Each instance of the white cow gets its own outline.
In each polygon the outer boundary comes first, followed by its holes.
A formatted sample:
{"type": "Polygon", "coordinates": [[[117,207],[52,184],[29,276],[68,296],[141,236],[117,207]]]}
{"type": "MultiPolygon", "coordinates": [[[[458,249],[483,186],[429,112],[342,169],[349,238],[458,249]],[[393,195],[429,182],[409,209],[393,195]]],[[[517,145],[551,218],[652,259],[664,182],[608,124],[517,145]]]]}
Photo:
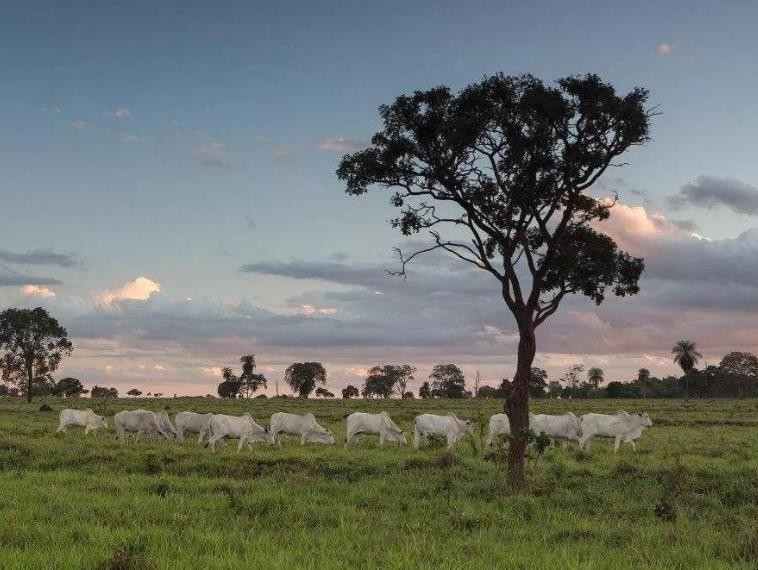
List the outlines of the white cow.
{"type": "Polygon", "coordinates": [[[501,413],[491,416],[489,421],[488,436],[485,443],[485,447],[490,447],[498,436],[510,436],[511,434],[509,419],[505,413],[501,413]]]}
{"type": "Polygon", "coordinates": [[[402,429],[399,428],[392,420],[387,412],[383,412],[375,414],[359,412],[356,412],[349,415],[346,420],[347,428],[347,433],[345,439],[345,447],[356,435],[363,434],[378,435],[380,444],[382,447],[386,441],[402,445],[406,445],[407,441],[402,429]]]}
{"type": "Polygon", "coordinates": [[[165,411],[161,412],[154,412],[146,410],[125,410],[115,414],[114,421],[118,439],[123,440],[127,432],[132,432],[136,433],[136,439],[140,439],[142,436],[155,437],[162,437],[166,439],[174,439],[176,436],[176,431],[171,424],[165,411]]]}
{"type": "Polygon", "coordinates": [[[614,452],[618,452],[621,442],[630,443],[636,452],[635,440],[640,437],[644,429],[653,425],[647,413],[636,413],[630,414],[624,411],[619,411],[614,415],[591,413],[585,414],[580,419],[581,435],[579,441],[580,449],[589,449],[589,440],[593,437],[614,438],[614,452]]]}
{"type": "Polygon", "coordinates": [[[535,414],[530,414],[530,429],[534,434],[539,435],[543,433],[548,437],[555,440],[570,441],[579,441],[581,433],[580,423],[579,419],[571,411],[561,415],[535,414]]]}
{"type": "Polygon", "coordinates": [[[100,428],[107,429],[107,419],[94,413],[90,407],[85,410],[65,409],[60,412],[59,417],[59,426],[56,432],[62,432],[67,433],[67,428],[73,426],[84,427],[85,434],[100,428]]]}
{"type": "Polygon", "coordinates": [[[471,421],[467,420],[461,420],[451,413],[445,416],[429,414],[423,414],[416,417],[414,424],[414,447],[418,448],[422,439],[430,435],[437,435],[446,439],[448,449],[452,448],[456,442],[465,436],[473,434],[473,425],[471,421]]]}
{"type": "Polygon", "coordinates": [[[210,429],[208,443],[211,451],[215,451],[215,446],[217,442],[225,438],[239,439],[237,450],[239,452],[245,443],[262,442],[270,445],[274,445],[274,439],[270,431],[268,426],[264,427],[257,424],[247,412],[241,416],[234,416],[219,414],[213,414],[210,420],[209,425],[210,429]]]}
{"type": "Polygon", "coordinates": [[[298,414],[278,412],[271,415],[270,430],[277,444],[281,445],[280,434],[289,435],[300,436],[302,446],[307,442],[329,444],[334,444],[334,438],[331,432],[321,426],[316,422],[315,417],[312,413],[298,414]]]}
{"type": "Polygon", "coordinates": [[[198,444],[202,443],[204,437],[209,436],[209,423],[213,415],[209,413],[205,414],[201,414],[187,411],[176,413],[175,422],[178,440],[183,441],[184,431],[199,434],[198,440],[198,444]]]}

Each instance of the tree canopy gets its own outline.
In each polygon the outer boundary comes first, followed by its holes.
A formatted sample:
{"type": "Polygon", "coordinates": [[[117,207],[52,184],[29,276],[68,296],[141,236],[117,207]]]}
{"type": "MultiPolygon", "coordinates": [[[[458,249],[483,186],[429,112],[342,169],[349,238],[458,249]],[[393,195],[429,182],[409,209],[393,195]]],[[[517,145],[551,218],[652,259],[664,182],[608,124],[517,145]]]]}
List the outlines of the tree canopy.
{"type": "Polygon", "coordinates": [[[87,393],[88,391],[84,387],[79,379],[68,377],[59,380],[55,387],[55,394],[66,397],[77,397],[87,393]]]}
{"type": "Polygon", "coordinates": [[[73,347],[67,336],[67,331],[41,307],[33,309],[8,309],[0,313],[0,342],[2,377],[4,381],[20,385],[29,402],[37,384],[53,386],[52,374],[58,367],[64,357],[71,354],[73,347]]]}
{"type": "Polygon", "coordinates": [[[352,385],[347,385],[341,392],[343,398],[346,399],[354,398],[359,396],[360,392],[358,388],[352,385]]]}
{"type": "Polygon", "coordinates": [[[515,437],[509,449],[509,478],[514,487],[523,485],[528,417],[528,377],[536,350],[535,329],[556,312],[565,295],[582,294],[599,305],[610,291],[619,297],[639,292],[638,280],[644,268],[643,260],[619,250],[613,239],[600,231],[598,223],[607,219],[616,199],[597,199],[587,192],[623,152],[648,140],[650,111],[646,106],[649,92],[638,87],[623,96],[596,75],[564,77],[551,86],[530,75],[511,76],[496,74],[455,93],[443,86],[396,97],[393,103],[379,107],[383,128],[372,137],[370,147],[343,157],[336,173],[350,195],[364,195],[372,186],[390,191],[390,203],[401,211],[392,223],[405,237],[425,232],[430,242],[409,254],[398,249],[401,265],[398,274],[406,276],[406,265],[418,255],[439,249],[492,275],[497,280],[503,301],[515,319],[519,333],[518,364],[513,383],[509,383],[506,409],[515,437]]]}
{"type": "Polygon", "coordinates": [[[287,368],[284,379],[293,391],[303,398],[307,398],[310,393],[314,390],[317,384],[323,385],[326,383],[327,373],[322,364],[318,362],[306,362],[304,363],[294,363],[287,368]]]}
{"type": "Polygon", "coordinates": [[[445,398],[465,398],[467,395],[465,388],[465,379],[462,371],[454,364],[442,364],[434,366],[429,376],[431,383],[431,394],[436,397],[445,398]]]}

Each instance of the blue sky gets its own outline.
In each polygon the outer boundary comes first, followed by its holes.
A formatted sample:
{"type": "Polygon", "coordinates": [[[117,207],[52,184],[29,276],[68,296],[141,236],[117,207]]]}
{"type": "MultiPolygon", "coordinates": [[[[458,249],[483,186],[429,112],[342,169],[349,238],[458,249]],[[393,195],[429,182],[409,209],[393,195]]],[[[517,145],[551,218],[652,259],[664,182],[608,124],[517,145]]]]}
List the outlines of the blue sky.
{"type": "MultiPolygon", "coordinates": [[[[239,353],[255,352],[274,378],[288,361],[315,356],[331,364],[333,386],[359,381],[360,371],[376,363],[409,360],[423,366],[456,358],[469,374],[480,367],[492,381],[513,371],[507,314],[490,320],[496,287],[483,280],[480,291],[434,286],[434,272],[449,266],[446,260],[426,262],[433,281],[424,293],[387,282],[381,270],[392,265],[391,249],[400,239],[385,223],[393,214],[382,194],[358,200],[346,197],[333,172],[341,155],[366,141],[379,126],[376,108],[401,93],[445,83],[457,89],[492,72],[532,73],[546,80],[593,71],[623,90],[644,85],[661,113],[653,122],[653,141],[627,155],[630,166],[608,174],[603,188],[619,191],[633,229],[649,219],[683,220],[712,241],[691,253],[720,263],[751,264],[758,246],[750,229],[758,225],[749,204],[758,181],[753,103],[758,86],[758,6],[750,2],[325,2],[133,2],[5,3],[0,24],[0,157],[1,185],[0,250],[18,254],[46,250],[74,256],[76,268],[35,261],[0,261],[15,277],[0,289],[0,305],[46,304],[81,342],[64,370],[92,383],[155,385],[193,393],[213,391],[215,367],[232,364],[239,353]],[[103,305],[103,297],[142,276],[161,286],[147,299],[124,299],[129,308],[103,305]],[[375,284],[344,276],[293,280],[292,275],[325,275],[320,263],[335,271],[353,267],[376,274],[375,284]],[[419,325],[388,317],[400,309],[425,314],[419,325]],[[430,294],[455,295],[458,290],[466,302],[432,305],[430,294]],[[459,323],[455,308],[465,313],[461,331],[437,338],[438,328],[459,323]],[[243,264],[290,264],[255,273],[239,272],[243,264]],[[56,295],[19,289],[19,274],[56,295]],[[403,346],[394,346],[395,326],[414,331],[403,346]],[[669,200],[689,184],[702,199],[669,200]],[[254,320],[256,329],[237,328],[238,319],[254,320]],[[377,305],[375,286],[392,299],[377,305]]],[[[555,376],[573,360],[602,365],[621,380],[644,364],[661,374],[671,371],[666,353],[678,334],[693,337],[713,360],[729,349],[758,348],[750,325],[735,322],[758,297],[749,275],[716,280],[705,266],[700,277],[677,280],[663,260],[653,261],[649,296],[597,311],[580,303],[564,311],[592,315],[576,321],[590,331],[607,330],[607,349],[595,354],[560,338],[573,329],[568,315],[551,330],[542,363],[555,376]],[[680,314],[683,297],[690,317],[668,331],[665,323],[634,323],[618,311],[680,314]],[[663,347],[621,340],[638,326],[657,326],[663,347]],[[713,304],[726,289],[744,305],[713,304]],[[740,331],[732,340],[709,330],[718,326],[740,331]]],[[[624,233],[640,253],[668,251],[660,241],[685,239],[659,223],[643,244],[624,233]]]]}

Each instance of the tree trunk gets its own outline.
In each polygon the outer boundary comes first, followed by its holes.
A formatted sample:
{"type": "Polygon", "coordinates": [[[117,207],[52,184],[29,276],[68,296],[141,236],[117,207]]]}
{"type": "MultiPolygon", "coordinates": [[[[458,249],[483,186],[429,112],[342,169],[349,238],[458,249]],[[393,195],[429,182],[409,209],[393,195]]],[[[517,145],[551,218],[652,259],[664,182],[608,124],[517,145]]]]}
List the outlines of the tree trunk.
{"type": "Polygon", "coordinates": [[[520,340],[519,339],[516,373],[506,395],[505,410],[509,420],[511,431],[511,437],[509,446],[507,471],[509,484],[513,490],[517,491],[523,488],[525,483],[524,466],[526,449],[528,444],[527,435],[529,427],[529,382],[530,372],[536,351],[536,345],[533,325],[529,323],[519,326],[520,340]]]}
{"type": "Polygon", "coordinates": [[[33,366],[30,362],[27,366],[27,401],[30,402],[32,401],[33,375],[33,366]]]}

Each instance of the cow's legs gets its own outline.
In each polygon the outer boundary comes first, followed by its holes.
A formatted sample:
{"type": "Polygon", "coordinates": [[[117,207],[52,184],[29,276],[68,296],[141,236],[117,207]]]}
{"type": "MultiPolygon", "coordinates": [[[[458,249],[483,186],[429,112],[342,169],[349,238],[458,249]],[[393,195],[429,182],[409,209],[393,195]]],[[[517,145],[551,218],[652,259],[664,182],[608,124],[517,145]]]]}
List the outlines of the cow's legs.
{"type": "Polygon", "coordinates": [[[184,430],[183,428],[179,428],[178,430],[177,428],[177,435],[176,439],[180,442],[183,442],[184,430]]]}
{"type": "Polygon", "coordinates": [[[208,442],[211,452],[215,452],[215,447],[216,443],[224,437],[223,435],[220,434],[216,435],[210,436],[208,442]]]}
{"type": "Polygon", "coordinates": [[[379,441],[380,447],[383,447],[385,443],[385,435],[383,432],[381,435],[380,433],[379,441]]]}
{"type": "Polygon", "coordinates": [[[307,440],[307,433],[303,433],[302,435],[301,433],[301,446],[304,446],[307,440]]]}
{"type": "Polygon", "coordinates": [[[636,445],[634,441],[635,440],[629,440],[628,444],[629,443],[630,443],[632,447],[634,452],[636,453],[636,445]]]}
{"type": "Polygon", "coordinates": [[[414,448],[417,449],[419,448],[421,437],[422,437],[418,429],[418,427],[414,427],[414,448]]]}
{"type": "Polygon", "coordinates": [[[201,445],[204,437],[206,434],[205,430],[201,430],[199,434],[198,441],[198,445],[201,445]]]}
{"type": "Polygon", "coordinates": [[[66,427],[63,425],[65,424],[60,424],[56,431],[56,433],[63,431],[65,435],[66,431],[66,427]]]}
{"type": "Polygon", "coordinates": [[[239,452],[247,440],[247,436],[243,434],[243,435],[240,436],[237,448],[237,453],[239,453],[239,452]]]}
{"type": "Polygon", "coordinates": [[[91,429],[90,425],[86,425],[84,431],[85,435],[87,435],[91,430],[91,429]]]}
{"type": "Polygon", "coordinates": [[[614,453],[618,453],[619,448],[621,443],[621,437],[617,436],[616,436],[614,440],[614,453]]]}
{"type": "Polygon", "coordinates": [[[344,447],[347,447],[348,445],[352,440],[355,434],[353,432],[349,431],[348,431],[345,437],[344,442],[344,447]]]}

